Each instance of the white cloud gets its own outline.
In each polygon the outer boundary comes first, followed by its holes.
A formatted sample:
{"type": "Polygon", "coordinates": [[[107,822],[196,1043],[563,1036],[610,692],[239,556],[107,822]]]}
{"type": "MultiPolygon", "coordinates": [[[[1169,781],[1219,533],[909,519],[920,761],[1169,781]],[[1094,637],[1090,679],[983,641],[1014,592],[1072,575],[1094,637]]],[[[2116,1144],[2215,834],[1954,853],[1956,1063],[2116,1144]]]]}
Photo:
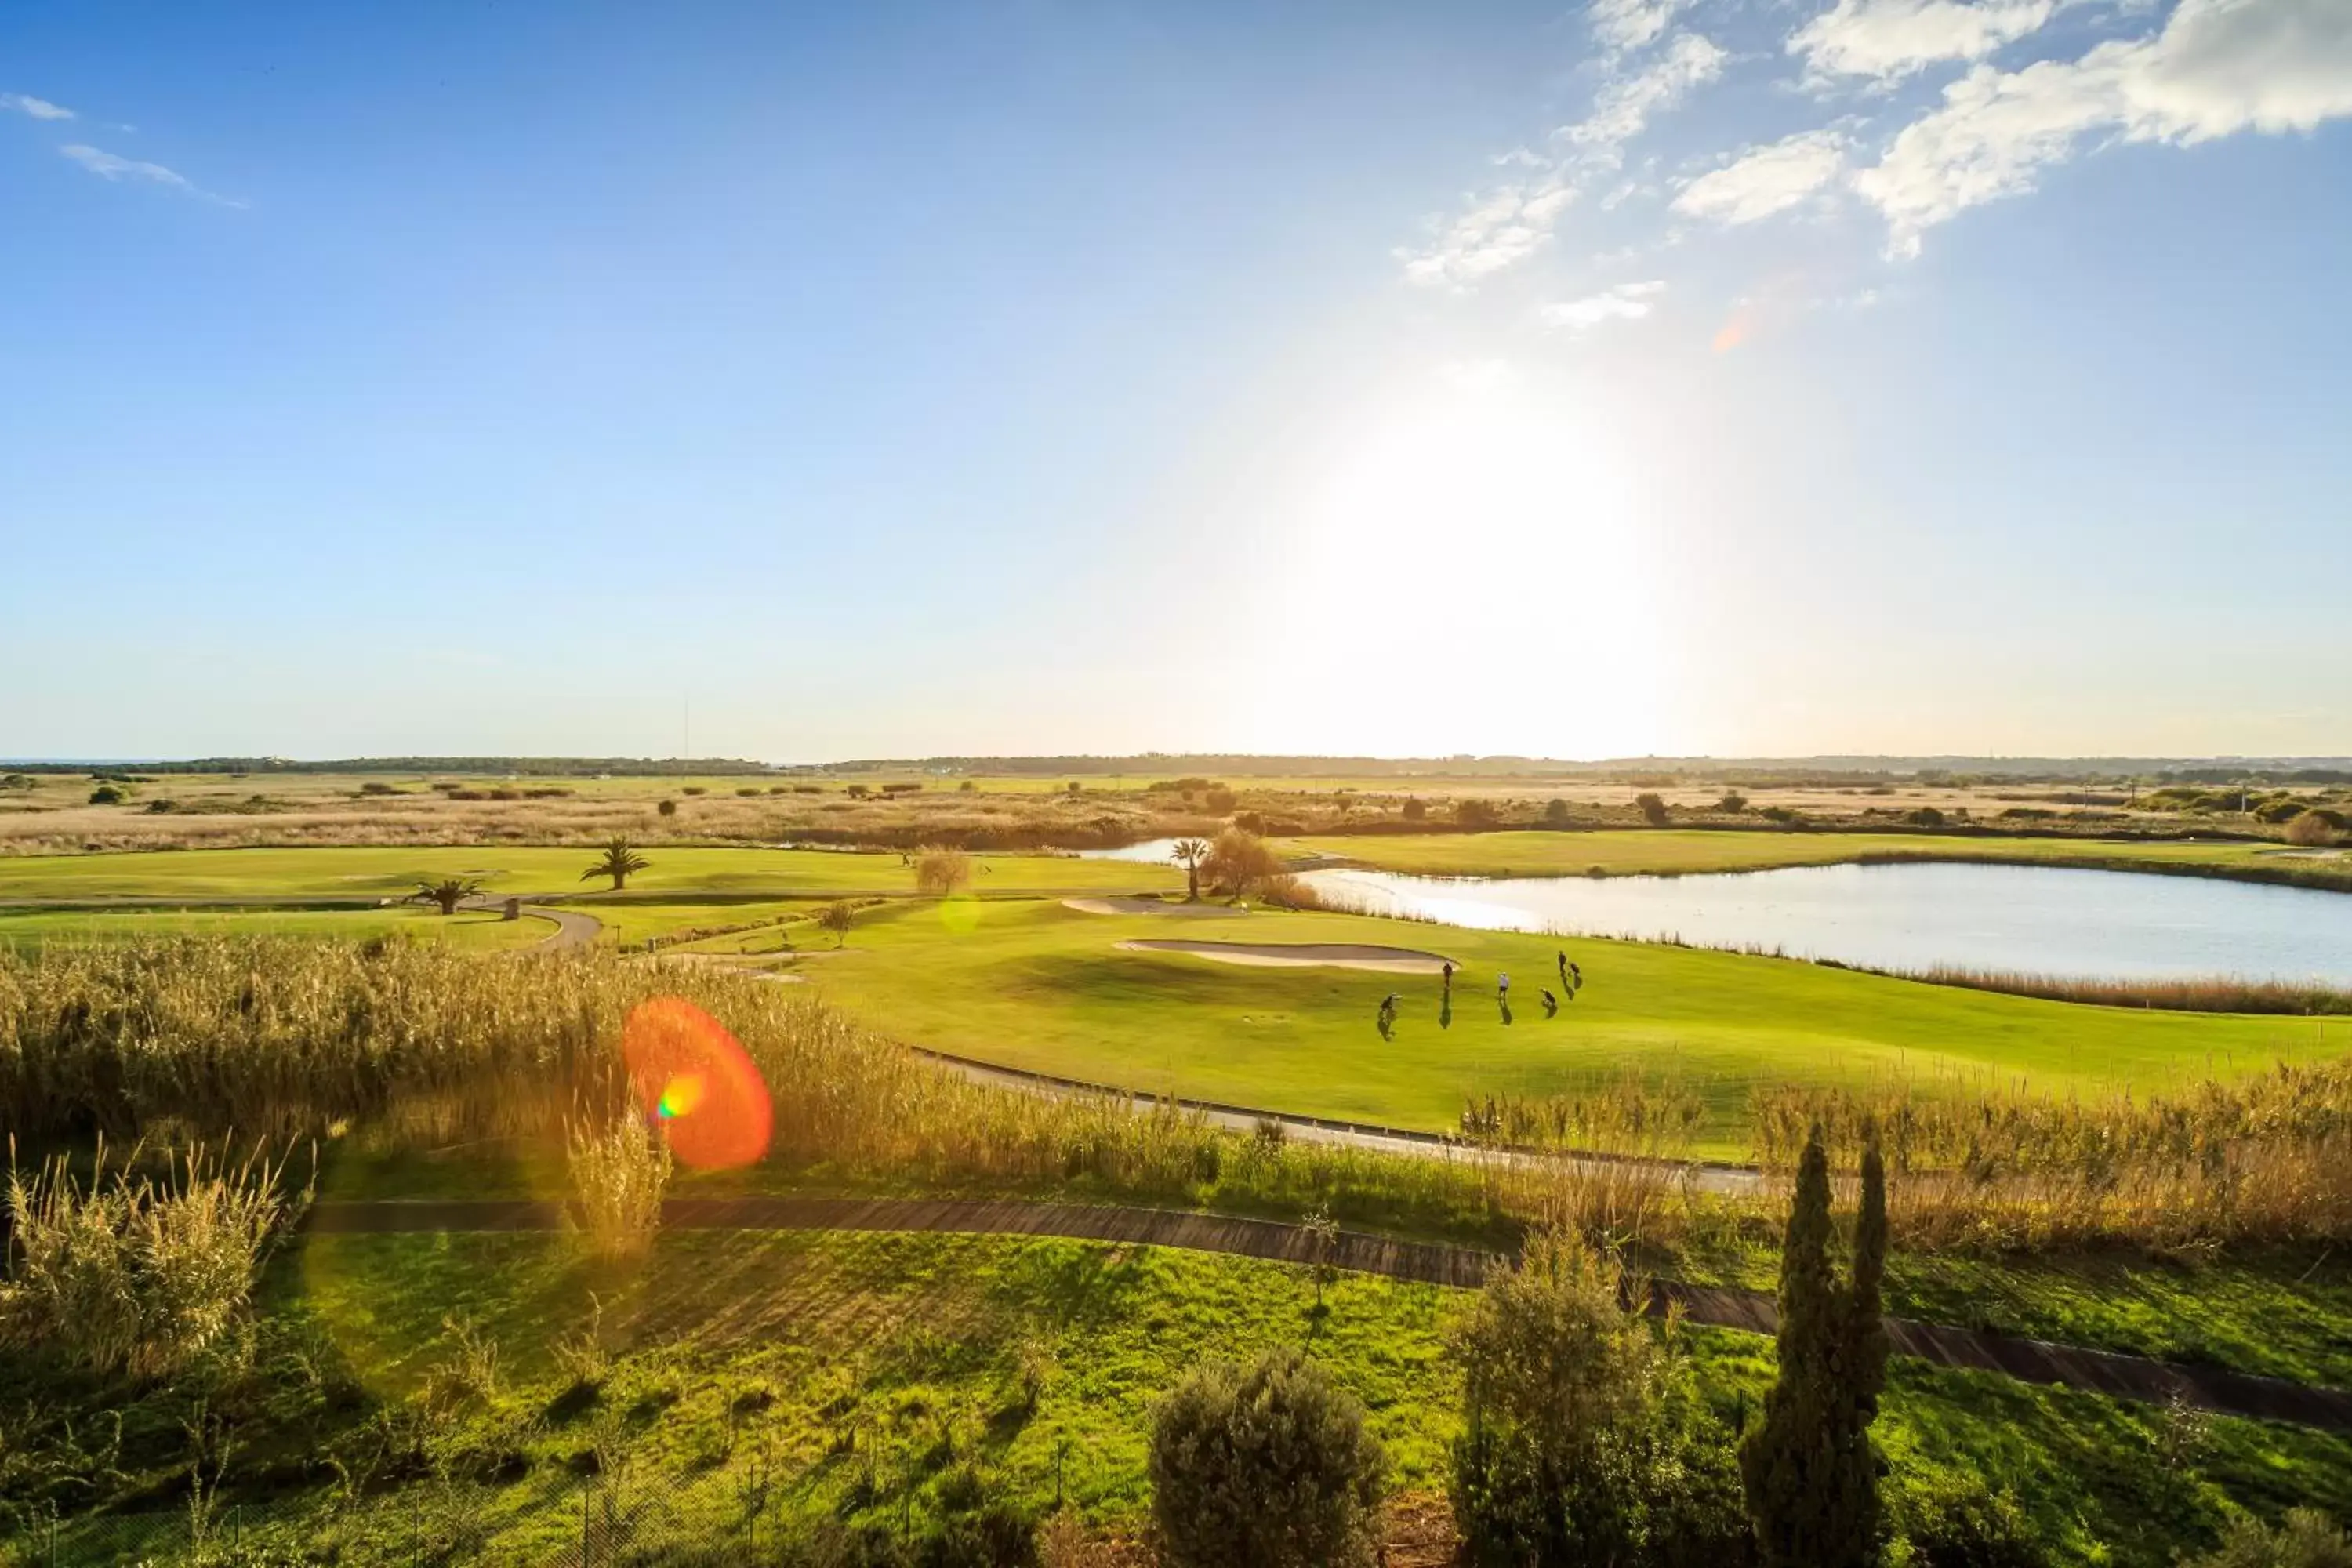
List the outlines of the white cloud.
{"type": "Polygon", "coordinates": [[[2268,133],[2312,130],[2327,120],[2352,115],[2352,6],[2344,0],[2183,0],[2160,32],[2147,37],[2101,43],[2075,61],[2042,61],[2011,73],[1981,65],[1946,89],[1943,103],[1900,132],[1877,165],[1855,175],[1854,187],[1885,215],[1897,254],[1916,254],[1921,232],[1976,205],[2031,191],[2041,169],[2067,161],[2095,133],[2114,141],[2188,144],[2250,130],[2268,133]]]}
{"type": "Polygon", "coordinates": [[[74,111],[59,105],[28,95],[9,92],[0,94],[0,111],[16,111],[40,121],[63,121],[76,118],[74,111]]]}
{"type": "Polygon", "coordinates": [[[1538,313],[1544,325],[1577,332],[1583,332],[1611,321],[1638,320],[1651,313],[1654,298],[1664,290],[1665,285],[1661,279],[1617,285],[1602,292],[1578,300],[1545,304],[1538,313]]]}
{"type": "Polygon", "coordinates": [[[1672,205],[1678,212],[1730,225],[1754,223],[1790,208],[1833,182],[1843,168],[1843,137],[1832,129],[1797,133],[1773,143],[1750,148],[1728,164],[1686,183],[1672,205]]]}
{"type": "Polygon", "coordinates": [[[1419,285],[1465,287],[1528,258],[1549,240],[1551,225],[1577,194],[1556,174],[1541,180],[1502,185],[1477,197],[1447,226],[1435,243],[1423,251],[1402,251],[1407,279],[1419,285]]]}
{"type": "Polygon", "coordinates": [[[84,144],[69,144],[59,149],[62,154],[92,173],[110,181],[129,179],[151,182],[194,192],[198,189],[192,183],[172,169],[157,163],[129,159],[84,144]]]}
{"type": "Polygon", "coordinates": [[[1941,60],[1978,60],[2043,26],[2056,9],[2054,0],[1840,0],[1830,11],[1819,15],[1788,39],[1788,51],[1804,56],[1813,77],[1862,76],[1891,82],[1941,60]]]}
{"type": "Polygon", "coordinates": [[[1688,7],[1692,0],[1593,0],[1587,10],[1588,22],[1597,40],[1612,51],[1623,52],[1645,47],[1662,37],[1677,14],[1688,7]]]}
{"type": "Polygon", "coordinates": [[[1641,133],[1654,116],[1676,107],[1690,92],[1720,78],[1727,54],[1702,35],[1677,34],[1655,60],[1632,74],[1613,78],[1603,86],[1587,119],[1556,132],[1554,136],[1613,168],[1623,145],[1641,133]]]}
{"type": "Polygon", "coordinates": [[[1559,216],[1595,181],[1620,167],[1624,144],[1641,133],[1653,117],[1677,106],[1692,90],[1720,77],[1727,55],[1705,37],[1678,32],[1640,67],[1625,71],[1615,55],[1588,118],[1553,132],[1549,142],[1559,151],[1547,158],[1521,147],[1495,159],[1496,164],[1530,170],[1528,175],[1472,195],[1426,247],[1398,250],[1407,280],[1422,286],[1465,289],[1532,256],[1548,244],[1559,216]]]}

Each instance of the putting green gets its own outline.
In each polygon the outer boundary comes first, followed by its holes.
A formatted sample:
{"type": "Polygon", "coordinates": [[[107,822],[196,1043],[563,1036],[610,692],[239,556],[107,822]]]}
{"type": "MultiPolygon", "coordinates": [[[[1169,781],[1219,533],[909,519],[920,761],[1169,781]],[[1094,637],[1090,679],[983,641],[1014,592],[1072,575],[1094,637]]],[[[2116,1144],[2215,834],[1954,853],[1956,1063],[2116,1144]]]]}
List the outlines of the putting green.
{"type": "Polygon", "coordinates": [[[1742,1155],[1750,1089],[1768,1083],[1833,1084],[1905,1079],[1931,1093],[2023,1086],[2053,1093],[2137,1090],[2352,1051],[2352,1020],[2153,1012],[2048,1002],[1879,977],[1794,962],[1645,944],[1578,940],[1566,944],[1588,977],[1582,994],[1547,1020],[1536,993],[1553,987],[1555,940],[1352,916],[1271,912],[1185,923],[1184,937],[1261,943],[1349,943],[1443,949],[1464,963],[1445,1010],[1439,979],[1322,967],[1245,967],[1176,952],[1120,950],[1118,942],[1169,938],[1164,918],[1081,913],[1050,901],[903,901],[867,911],[845,949],[807,957],[799,967],[819,992],[898,1039],[992,1062],[1184,1097],[1433,1130],[1450,1128],[1471,1096],[1571,1093],[1634,1074],[1673,1079],[1706,1105],[1705,1153],[1742,1155]],[[1403,998],[1392,1039],[1375,1029],[1380,1001],[1392,990],[1403,998]],[[1499,972],[1513,976],[1511,1017],[1506,1022],[1495,992],[1499,972]]]}

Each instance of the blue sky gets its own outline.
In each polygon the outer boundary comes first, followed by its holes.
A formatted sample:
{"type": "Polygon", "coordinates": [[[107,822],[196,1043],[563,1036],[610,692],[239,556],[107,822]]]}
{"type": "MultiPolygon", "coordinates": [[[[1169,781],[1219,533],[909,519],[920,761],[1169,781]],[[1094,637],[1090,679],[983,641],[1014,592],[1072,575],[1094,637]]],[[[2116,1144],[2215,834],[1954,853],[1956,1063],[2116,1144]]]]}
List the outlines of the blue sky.
{"type": "Polygon", "coordinates": [[[0,695],[0,755],[694,752],[772,757],[1047,751],[2303,752],[2352,751],[2352,7],[2338,0],[1606,0],[1591,9],[1530,5],[130,5],[19,1],[0,20],[0,615],[21,655],[0,695]]]}

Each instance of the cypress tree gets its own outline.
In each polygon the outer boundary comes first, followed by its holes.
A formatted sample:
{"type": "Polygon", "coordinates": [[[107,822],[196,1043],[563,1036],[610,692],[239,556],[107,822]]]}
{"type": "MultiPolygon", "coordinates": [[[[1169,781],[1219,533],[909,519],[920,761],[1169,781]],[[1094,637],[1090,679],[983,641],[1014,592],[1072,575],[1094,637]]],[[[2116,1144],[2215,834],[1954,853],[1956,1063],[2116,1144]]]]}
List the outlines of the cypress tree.
{"type": "Polygon", "coordinates": [[[1778,1378],[1764,1400],[1762,1417],[1742,1438],[1740,1461],[1748,1510],[1766,1568],[1864,1568],[1875,1559],[1878,1535],[1877,1458],[1867,1436],[1884,1384],[1886,1348],[1880,1307],[1886,1235],[1883,1167],[1874,1138],[1864,1159],[1863,1200],[1851,1286],[1842,1287],[1832,1267],[1830,1180],[1821,1129],[1813,1128],[1801,1159],[1784,1244],[1779,1302],[1778,1378]]]}

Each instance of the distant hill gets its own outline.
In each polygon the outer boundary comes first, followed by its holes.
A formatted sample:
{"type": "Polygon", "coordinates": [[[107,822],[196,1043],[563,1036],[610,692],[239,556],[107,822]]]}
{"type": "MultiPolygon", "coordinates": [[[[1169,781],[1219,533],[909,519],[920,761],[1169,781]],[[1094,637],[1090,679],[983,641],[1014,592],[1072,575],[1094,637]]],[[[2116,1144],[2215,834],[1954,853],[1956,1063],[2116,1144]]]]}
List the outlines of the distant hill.
{"type": "Polygon", "coordinates": [[[1294,775],[1411,779],[1418,777],[1587,778],[1614,782],[1721,781],[1759,785],[1885,780],[1981,783],[2145,778],[2221,784],[2244,780],[2317,784],[2352,784],[2352,757],[2074,757],[1848,755],[1746,758],[1664,755],[1583,761],[1506,755],[1408,758],[1264,754],[1149,752],[1127,755],[970,756],[853,760],[822,763],[773,763],[734,758],[417,756],[313,760],[276,757],[215,757],[186,760],[58,759],[0,762],[0,767],[28,773],[139,772],[153,773],[420,773],[546,777],[915,773],[1013,776],[1259,777],[1294,775]]]}

